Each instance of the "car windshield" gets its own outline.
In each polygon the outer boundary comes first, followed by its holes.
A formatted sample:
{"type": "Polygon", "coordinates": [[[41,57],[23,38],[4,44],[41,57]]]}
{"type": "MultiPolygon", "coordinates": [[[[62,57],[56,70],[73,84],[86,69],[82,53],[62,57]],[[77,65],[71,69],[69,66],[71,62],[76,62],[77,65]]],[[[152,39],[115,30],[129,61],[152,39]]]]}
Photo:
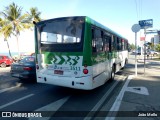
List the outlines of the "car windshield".
{"type": "Polygon", "coordinates": [[[35,58],[33,57],[27,57],[23,58],[20,62],[21,63],[31,62],[32,64],[35,60],[35,58]]]}
{"type": "Polygon", "coordinates": [[[6,59],[10,59],[7,55],[6,58],[6,59]]]}

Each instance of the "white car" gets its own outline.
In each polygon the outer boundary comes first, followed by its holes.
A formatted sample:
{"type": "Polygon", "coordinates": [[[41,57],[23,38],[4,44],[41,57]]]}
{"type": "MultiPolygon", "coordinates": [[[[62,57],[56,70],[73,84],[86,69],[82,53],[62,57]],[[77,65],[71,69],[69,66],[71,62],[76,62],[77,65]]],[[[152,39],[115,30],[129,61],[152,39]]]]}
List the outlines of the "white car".
{"type": "Polygon", "coordinates": [[[150,53],[152,55],[158,55],[160,53],[153,50],[150,50],[149,54],[150,53]]]}

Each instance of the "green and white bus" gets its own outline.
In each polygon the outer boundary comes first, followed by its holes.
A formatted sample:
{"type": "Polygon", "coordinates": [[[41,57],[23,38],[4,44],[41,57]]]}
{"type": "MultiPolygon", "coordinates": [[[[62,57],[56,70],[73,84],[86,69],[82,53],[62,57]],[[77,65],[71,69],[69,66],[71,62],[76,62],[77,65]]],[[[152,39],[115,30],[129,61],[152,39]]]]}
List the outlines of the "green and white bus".
{"type": "Polygon", "coordinates": [[[110,29],[104,26],[90,18],[85,16],[76,16],[72,17],[65,17],[52,19],[43,21],[36,23],[35,32],[35,37],[36,45],[35,43],[36,53],[36,61],[37,83],[44,83],[73,88],[78,89],[90,90],[98,87],[104,84],[107,80],[111,79],[113,80],[116,72],[123,68],[127,62],[128,58],[128,40],[123,37],[110,29]]]}

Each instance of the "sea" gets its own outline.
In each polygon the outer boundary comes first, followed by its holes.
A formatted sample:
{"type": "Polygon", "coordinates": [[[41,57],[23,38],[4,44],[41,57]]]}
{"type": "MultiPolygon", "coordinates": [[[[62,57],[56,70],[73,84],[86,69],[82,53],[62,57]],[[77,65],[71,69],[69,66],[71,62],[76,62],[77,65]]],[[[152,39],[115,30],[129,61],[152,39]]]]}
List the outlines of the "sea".
{"type": "MultiPolygon", "coordinates": [[[[5,55],[9,57],[11,57],[9,54],[9,52],[0,52],[0,55],[5,55]]],[[[11,52],[12,57],[19,55],[18,54],[18,52],[11,52]]],[[[23,54],[28,52],[20,52],[20,54],[23,54]]]]}

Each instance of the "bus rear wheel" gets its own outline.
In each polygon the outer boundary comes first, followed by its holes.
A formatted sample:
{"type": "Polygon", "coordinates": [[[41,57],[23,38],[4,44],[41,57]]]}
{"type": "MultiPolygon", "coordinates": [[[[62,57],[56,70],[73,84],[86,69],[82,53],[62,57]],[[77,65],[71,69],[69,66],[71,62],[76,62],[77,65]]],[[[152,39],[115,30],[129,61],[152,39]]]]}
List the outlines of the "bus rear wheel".
{"type": "Polygon", "coordinates": [[[110,80],[113,81],[115,76],[115,66],[113,66],[111,72],[111,76],[110,80]]]}

